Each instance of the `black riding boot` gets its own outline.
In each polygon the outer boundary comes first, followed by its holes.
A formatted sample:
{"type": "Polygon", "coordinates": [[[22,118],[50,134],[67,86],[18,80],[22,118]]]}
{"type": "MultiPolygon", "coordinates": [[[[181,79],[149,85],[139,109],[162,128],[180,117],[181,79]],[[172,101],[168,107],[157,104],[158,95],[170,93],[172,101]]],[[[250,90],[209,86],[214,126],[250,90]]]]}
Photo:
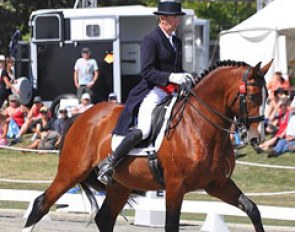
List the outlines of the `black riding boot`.
{"type": "Polygon", "coordinates": [[[112,179],[113,170],[125,156],[133,148],[141,141],[142,137],[142,133],[140,129],[135,129],[128,134],[126,136],[119,145],[116,149],[111,156],[109,156],[105,159],[99,164],[98,180],[102,182],[107,185],[107,184],[111,183],[112,179]]]}

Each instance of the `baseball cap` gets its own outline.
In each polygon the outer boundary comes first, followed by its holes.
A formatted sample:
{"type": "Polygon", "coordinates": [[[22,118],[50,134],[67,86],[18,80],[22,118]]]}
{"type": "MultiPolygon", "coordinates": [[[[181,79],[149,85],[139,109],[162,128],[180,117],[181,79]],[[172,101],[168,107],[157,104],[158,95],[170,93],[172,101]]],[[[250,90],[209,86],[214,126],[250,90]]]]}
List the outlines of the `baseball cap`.
{"type": "Polygon", "coordinates": [[[11,101],[17,101],[18,99],[16,95],[9,95],[8,100],[11,101]]]}
{"type": "Polygon", "coordinates": [[[87,47],[86,47],[82,49],[82,53],[91,53],[91,50],[87,47]]]}
{"type": "Polygon", "coordinates": [[[66,107],[62,106],[59,108],[59,112],[67,112],[67,111],[66,107]]]}
{"type": "Polygon", "coordinates": [[[33,102],[36,103],[42,102],[42,98],[40,96],[36,96],[35,98],[34,96],[33,102]]]}
{"type": "Polygon", "coordinates": [[[86,99],[90,100],[91,99],[89,94],[88,93],[84,93],[81,97],[81,99],[86,99]]]}
{"type": "Polygon", "coordinates": [[[48,112],[48,108],[46,106],[42,106],[40,110],[40,112],[46,112],[47,113],[48,112]]]}
{"type": "Polygon", "coordinates": [[[5,61],[5,55],[1,54],[0,55],[0,61],[5,61]]]}

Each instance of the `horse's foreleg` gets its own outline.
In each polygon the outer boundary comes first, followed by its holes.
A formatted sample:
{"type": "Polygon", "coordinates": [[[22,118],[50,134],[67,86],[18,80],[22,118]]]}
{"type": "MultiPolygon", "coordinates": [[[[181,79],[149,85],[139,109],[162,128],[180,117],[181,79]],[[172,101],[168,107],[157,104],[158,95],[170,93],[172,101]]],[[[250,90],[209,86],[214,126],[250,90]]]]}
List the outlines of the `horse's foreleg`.
{"type": "Polygon", "coordinates": [[[183,203],[184,192],[182,186],[181,181],[177,181],[177,183],[166,183],[166,214],[165,231],[168,232],[178,232],[179,230],[179,224],[181,211],[182,201],[183,203]]]}
{"type": "Polygon", "coordinates": [[[127,202],[131,192],[131,189],[126,188],[121,185],[120,184],[115,182],[110,186],[107,188],[107,192],[106,197],[103,203],[101,208],[97,214],[95,218],[95,221],[97,226],[101,232],[112,232],[118,215],[121,211],[127,202]]]}
{"type": "Polygon", "coordinates": [[[248,215],[252,222],[256,232],[264,232],[264,230],[261,219],[260,213],[256,204],[244,195],[241,191],[231,179],[228,180],[228,181],[223,184],[215,183],[211,184],[208,188],[204,189],[208,192],[207,193],[222,200],[227,203],[235,206],[241,209],[248,215]]]}

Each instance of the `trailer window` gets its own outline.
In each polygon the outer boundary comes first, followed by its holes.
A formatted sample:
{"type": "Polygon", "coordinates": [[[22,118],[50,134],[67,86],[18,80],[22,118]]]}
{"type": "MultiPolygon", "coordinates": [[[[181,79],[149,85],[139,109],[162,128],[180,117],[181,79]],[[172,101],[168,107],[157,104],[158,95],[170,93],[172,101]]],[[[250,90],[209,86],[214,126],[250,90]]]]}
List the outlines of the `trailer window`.
{"type": "Polygon", "coordinates": [[[45,41],[43,42],[50,41],[60,41],[61,39],[61,21],[60,16],[56,14],[52,15],[39,15],[35,17],[34,22],[34,40],[40,42],[45,41]]]}
{"type": "Polygon", "coordinates": [[[87,25],[86,28],[86,35],[89,37],[99,37],[101,34],[100,26],[98,25],[87,25]]]}

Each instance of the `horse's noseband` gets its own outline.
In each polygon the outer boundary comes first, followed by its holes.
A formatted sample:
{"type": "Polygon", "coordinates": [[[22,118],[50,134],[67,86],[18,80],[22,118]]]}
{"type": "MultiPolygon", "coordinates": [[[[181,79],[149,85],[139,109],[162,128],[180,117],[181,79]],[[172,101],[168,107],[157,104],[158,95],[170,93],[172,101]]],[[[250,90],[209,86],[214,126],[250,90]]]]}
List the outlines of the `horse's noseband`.
{"type": "MultiPolygon", "coordinates": [[[[266,89],[266,87],[264,79],[260,82],[257,81],[253,83],[248,83],[248,77],[250,70],[251,72],[251,67],[249,66],[247,70],[244,74],[242,79],[240,83],[240,87],[238,96],[240,96],[240,115],[237,121],[237,124],[241,127],[245,126],[248,130],[252,123],[258,123],[264,120],[264,115],[253,116],[249,116],[248,114],[247,99],[247,87],[250,86],[259,86],[265,89],[266,89]]],[[[249,95],[248,97],[252,103],[255,103],[256,99],[256,95],[249,95]]],[[[264,75],[258,74],[259,75],[263,76],[264,75]]]]}

